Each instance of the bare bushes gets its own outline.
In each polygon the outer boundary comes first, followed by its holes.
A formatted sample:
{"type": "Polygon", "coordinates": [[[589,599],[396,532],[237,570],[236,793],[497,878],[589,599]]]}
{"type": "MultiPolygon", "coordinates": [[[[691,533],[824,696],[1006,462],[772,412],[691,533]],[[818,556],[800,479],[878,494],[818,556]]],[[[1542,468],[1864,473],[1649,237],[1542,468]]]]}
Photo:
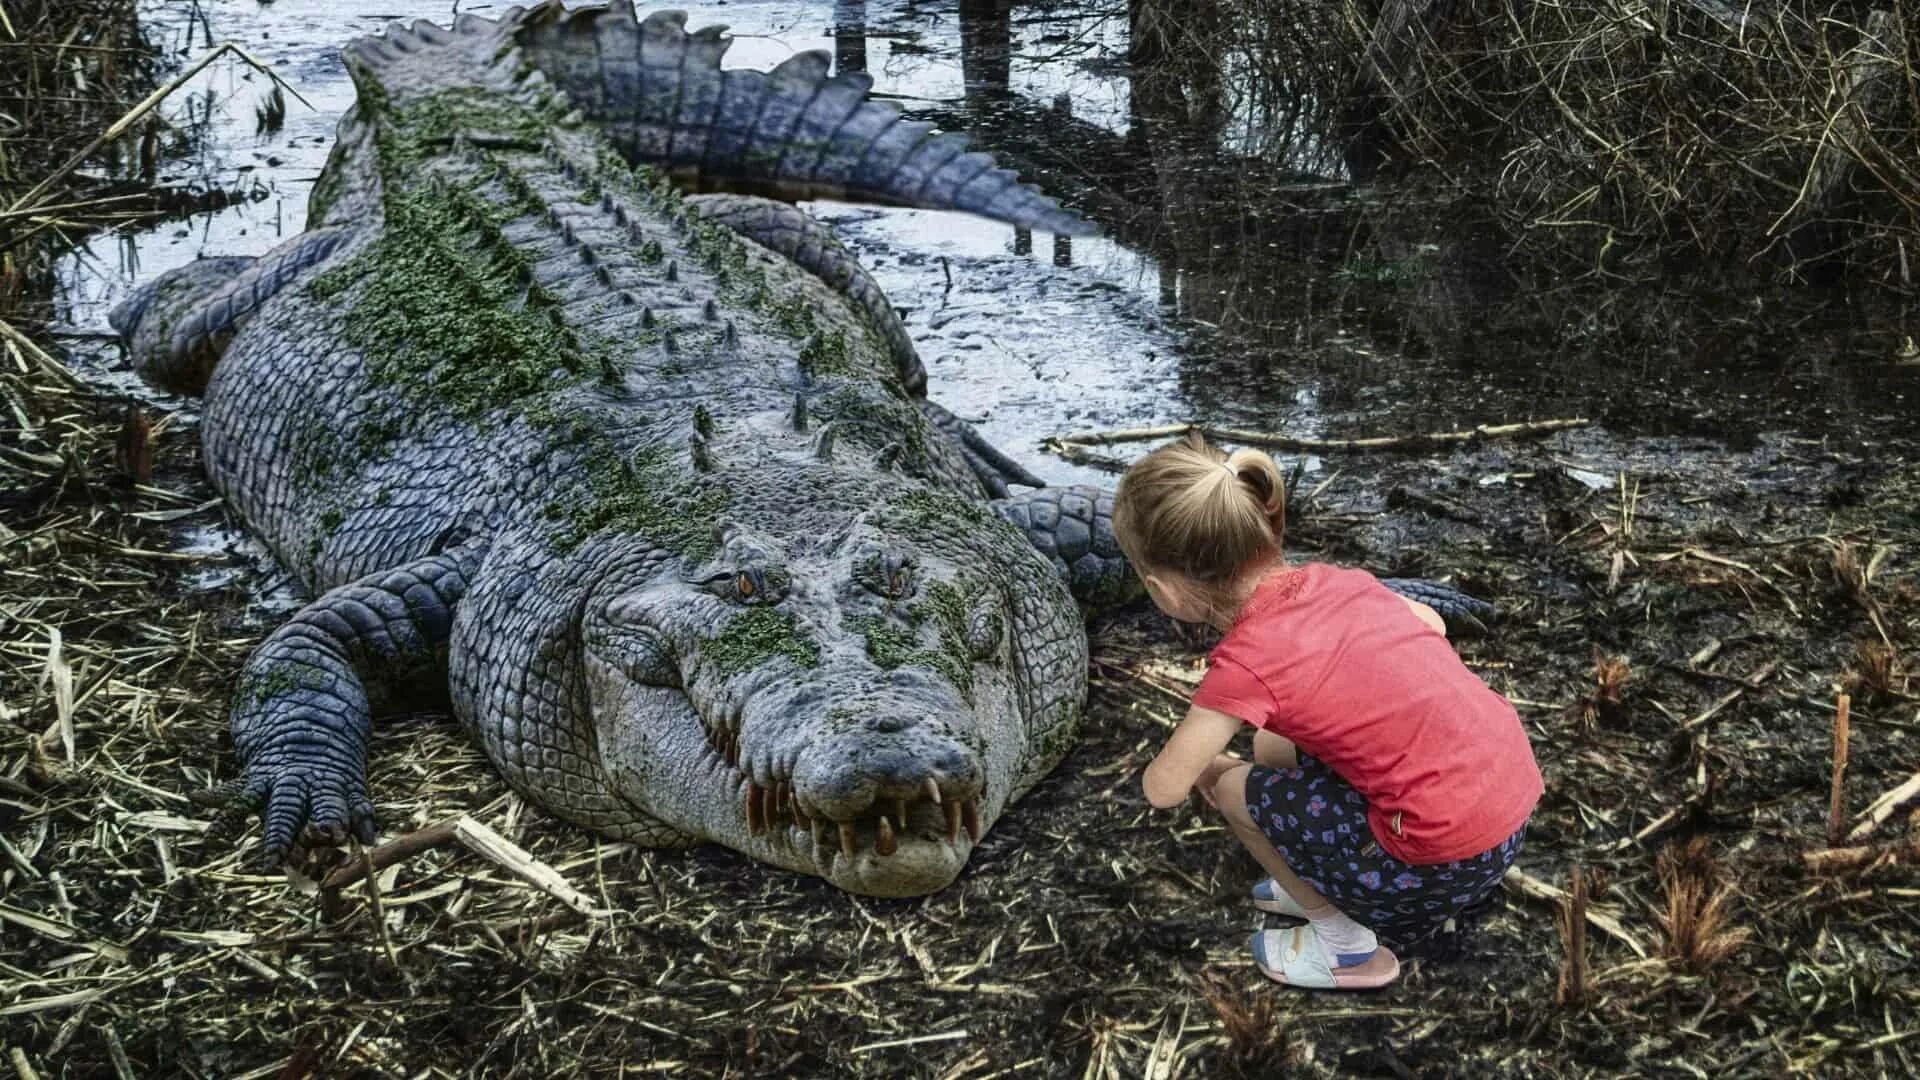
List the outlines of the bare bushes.
{"type": "MultiPolygon", "coordinates": [[[[0,311],[41,285],[51,241],[63,231],[84,231],[95,219],[121,208],[98,203],[99,193],[82,181],[70,181],[24,200],[56,164],[84,146],[152,86],[158,59],[139,33],[135,0],[12,0],[0,7],[0,311]]],[[[151,165],[155,152],[152,130],[131,146],[106,148],[115,153],[130,151],[151,165]]]]}
{"type": "Polygon", "coordinates": [[[1431,175],[1488,193],[1521,244],[1608,277],[1651,278],[1679,261],[1743,264],[1791,278],[1817,264],[1907,287],[1920,275],[1920,60],[1914,43],[1920,11],[1908,0],[1833,5],[1709,0],[1532,0],[1384,0],[1384,14],[1356,11],[1355,27],[1366,27],[1371,57],[1380,62],[1363,101],[1393,138],[1385,167],[1403,176],[1431,175]]]}

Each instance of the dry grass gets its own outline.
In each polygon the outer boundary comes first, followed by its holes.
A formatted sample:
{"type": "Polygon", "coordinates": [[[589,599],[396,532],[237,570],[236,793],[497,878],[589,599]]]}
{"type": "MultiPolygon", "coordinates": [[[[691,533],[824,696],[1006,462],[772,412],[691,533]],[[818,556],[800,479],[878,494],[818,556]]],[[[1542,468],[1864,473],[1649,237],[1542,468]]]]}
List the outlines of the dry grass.
{"type": "Polygon", "coordinates": [[[1237,973],[1208,972],[1201,975],[1196,984],[1199,995],[1217,1018],[1232,1063],[1257,1075],[1259,1069],[1274,1070],[1298,1064],[1298,1056],[1279,997],[1266,987],[1258,985],[1251,986],[1237,973]]]}
{"type": "Polygon", "coordinates": [[[1693,974],[1706,975],[1718,971],[1752,940],[1753,930],[1736,922],[1735,906],[1736,888],[1713,859],[1707,838],[1697,837],[1683,844],[1675,843],[1659,856],[1658,871],[1666,906],[1663,921],[1667,934],[1667,955],[1677,966],[1693,974]]]}
{"type": "Polygon", "coordinates": [[[1190,123],[1283,168],[1330,175],[1350,137],[1361,131],[1368,162],[1383,152],[1385,175],[1488,205],[1504,225],[1514,253],[1578,278],[1656,283],[1673,270],[1673,260],[1738,281],[1831,273],[1911,290],[1920,266],[1920,57],[1910,1],[1749,5],[1712,0],[1596,4],[1554,0],[1518,5],[1499,0],[1349,0],[1333,5],[1290,0],[1179,0],[1136,6],[1134,24],[1149,31],[1154,56],[1185,49],[1208,60],[1180,88],[1190,123]],[[1384,15],[1406,14],[1406,49],[1373,36],[1384,15]]]}
{"type": "Polygon", "coordinates": [[[1578,729],[1585,734],[1590,734],[1603,724],[1612,724],[1625,719],[1627,686],[1632,674],[1628,660],[1622,656],[1608,656],[1596,646],[1593,650],[1592,687],[1576,705],[1578,729]]]}
{"type": "Polygon", "coordinates": [[[1790,276],[1829,259],[1842,262],[1862,279],[1911,287],[1920,228],[1920,66],[1912,5],[1902,2],[1744,5],[1707,0],[1611,4],[1468,0],[1436,30],[1437,47],[1426,47],[1383,88],[1392,121],[1405,138],[1401,164],[1463,184],[1492,180],[1492,201],[1521,243],[1605,279],[1653,279],[1674,256],[1756,265],[1790,276]]]}
{"type": "MultiPolygon", "coordinates": [[[[27,204],[19,199],[61,161],[105,128],[134,100],[151,88],[158,59],[139,34],[135,16],[136,0],[18,0],[5,4],[8,26],[0,31],[0,317],[23,297],[37,296],[45,287],[50,254],[64,237],[86,232],[101,222],[128,219],[138,196],[94,181],[77,180],[62,184],[27,204]]],[[[141,158],[138,141],[108,147],[109,166],[124,158],[147,162],[150,179],[153,147],[141,158]]],[[[150,141],[156,129],[143,129],[150,141]]]]}
{"type": "Polygon", "coordinates": [[[1905,677],[1897,651],[1878,640],[1863,639],[1854,644],[1854,665],[1850,668],[1846,681],[1854,692],[1869,700],[1884,700],[1905,694],[1905,677]]]}

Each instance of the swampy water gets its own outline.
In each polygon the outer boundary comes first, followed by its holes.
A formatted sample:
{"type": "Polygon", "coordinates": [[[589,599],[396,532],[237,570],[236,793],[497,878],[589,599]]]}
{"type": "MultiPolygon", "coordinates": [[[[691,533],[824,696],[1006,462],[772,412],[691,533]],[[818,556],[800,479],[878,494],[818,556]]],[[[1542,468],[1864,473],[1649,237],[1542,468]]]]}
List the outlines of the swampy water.
{"type": "MultiPolygon", "coordinates": [[[[1103,228],[1098,239],[1034,236],[957,214],[820,203],[809,207],[858,252],[905,315],[929,369],[934,395],[1051,482],[1100,478],[1040,451],[1046,435],[1201,418],[1303,436],[1396,434],[1565,415],[1595,417],[1609,436],[1704,435],[1743,450],[1767,432],[1831,430],[1835,418],[1908,416],[1920,400],[1920,369],[1895,362],[1914,331],[1906,311],[1873,298],[1798,287],[1722,296],[1676,283],[1614,290],[1526,271],[1502,261],[1507,241],[1455,203],[1443,215],[1405,196],[1358,202],[1336,198],[1339,161],[1305,133],[1264,158],[1287,168],[1245,168],[1232,132],[1250,127],[1243,95],[1227,94],[1223,120],[1196,131],[1177,88],[1221,75],[1179,51],[1161,68],[1129,64],[1126,11],[1078,5],[1015,9],[1004,3],[786,3],[750,1],[689,7],[689,23],[732,26],[731,66],[767,66],[803,49],[829,50],[840,70],[864,70],[908,111],[975,132],[977,142],[1064,195],[1103,228]]],[[[170,163],[164,180],[245,195],[225,210],[95,239],[65,260],[59,302],[82,368],[104,384],[142,395],[106,342],[87,348],[114,302],[141,281],[203,254],[258,254],[303,229],[307,196],[352,93],[339,46],[396,18],[448,18],[446,0],[342,0],[321,5],[198,0],[147,5],[147,32],[177,54],[232,39],[271,67],[294,88],[283,128],[263,133],[257,117],[272,83],[237,60],[216,64],[177,99],[170,117],[196,136],[192,155],[170,163]]]]}

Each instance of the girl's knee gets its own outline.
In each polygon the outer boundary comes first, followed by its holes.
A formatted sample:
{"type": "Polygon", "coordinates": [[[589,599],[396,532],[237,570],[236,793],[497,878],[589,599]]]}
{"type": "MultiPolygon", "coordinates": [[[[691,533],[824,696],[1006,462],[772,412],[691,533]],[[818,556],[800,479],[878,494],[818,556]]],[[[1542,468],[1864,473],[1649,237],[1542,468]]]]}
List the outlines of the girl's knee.
{"type": "Polygon", "coordinates": [[[1267,767],[1289,769],[1298,767],[1298,750],[1290,740],[1264,730],[1256,730],[1253,737],[1253,756],[1258,763],[1267,767]]]}
{"type": "Polygon", "coordinates": [[[1246,791],[1247,782],[1252,770],[1252,766],[1242,765],[1223,772],[1215,782],[1212,791],[1214,803],[1217,809],[1231,820],[1244,825],[1252,825],[1252,818],[1248,806],[1246,791]]]}

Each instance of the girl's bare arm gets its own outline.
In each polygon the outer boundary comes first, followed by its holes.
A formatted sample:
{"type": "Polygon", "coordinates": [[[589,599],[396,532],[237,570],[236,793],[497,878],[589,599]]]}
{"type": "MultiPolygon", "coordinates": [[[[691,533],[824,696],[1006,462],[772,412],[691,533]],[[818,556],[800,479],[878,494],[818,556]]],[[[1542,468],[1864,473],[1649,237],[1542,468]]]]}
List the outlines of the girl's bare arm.
{"type": "Polygon", "coordinates": [[[1142,783],[1147,799],[1153,806],[1164,809],[1176,806],[1186,799],[1189,791],[1228,746],[1243,723],[1238,717],[1193,705],[1165,746],[1143,772],[1142,783]]]}

